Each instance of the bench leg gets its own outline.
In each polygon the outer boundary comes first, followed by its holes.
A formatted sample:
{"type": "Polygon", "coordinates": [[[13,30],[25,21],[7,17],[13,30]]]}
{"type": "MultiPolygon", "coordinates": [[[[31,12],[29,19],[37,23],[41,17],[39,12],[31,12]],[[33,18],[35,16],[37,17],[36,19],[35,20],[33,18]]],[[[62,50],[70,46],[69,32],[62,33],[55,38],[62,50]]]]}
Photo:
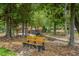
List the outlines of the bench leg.
{"type": "Polygon", "coordinates": [[[26,45],[26,43],[23,43],[23,47],[27,46],[26,45]]]}
{"type": "Polygon", "coordinates": [[[41,46],[37,46],[38,52],[41,52],[42,51],[42,47],[41,46]]]}
{"type": "Polygon", "coordinates": [[[29,44],[26,44],[27,47],[29,47],[29,44]]]}
{"type": "Polygon", "coordinates": [[[45,50],[45,46],[37,46],[38,52],[44,51],[45,50]]]}
{"type": "Polygon", "coordinates": [[[32,44],[29,44],[29,47],[32,48],[32,44]]]}
{"type": "Polygon", "coordinates": [[[42,50],[45,50],[45,46],[42,46],[42,50]]]}
{"type": "Polygon", "coordinates": [[[36,45],[33,45],[33,48],[36,48],[36,45]]]}
{"type": "Polygon", "coordinates": [[[23,47],[29,47],[29,44],[25,43],[23,43],[23,47]]]}

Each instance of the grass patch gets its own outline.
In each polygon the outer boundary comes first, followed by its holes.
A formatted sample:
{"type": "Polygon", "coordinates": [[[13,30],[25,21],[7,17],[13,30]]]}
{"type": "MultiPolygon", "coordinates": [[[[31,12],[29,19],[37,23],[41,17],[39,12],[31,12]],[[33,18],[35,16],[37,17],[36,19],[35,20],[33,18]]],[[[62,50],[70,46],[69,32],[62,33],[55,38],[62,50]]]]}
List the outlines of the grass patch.
{"type": "Polygon", "coordinates": [[[16,56],[16,53],[8,49],[4,48],[0,48],[0,56],[16,56]]]}

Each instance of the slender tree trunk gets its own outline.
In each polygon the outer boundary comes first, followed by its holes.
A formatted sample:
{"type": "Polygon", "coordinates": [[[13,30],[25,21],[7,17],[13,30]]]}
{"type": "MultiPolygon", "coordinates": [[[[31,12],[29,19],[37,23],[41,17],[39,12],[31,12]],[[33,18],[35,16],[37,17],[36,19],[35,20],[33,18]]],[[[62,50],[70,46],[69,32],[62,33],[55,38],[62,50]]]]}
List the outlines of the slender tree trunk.
{"type": "Polygon", "coordinates": [[[12,23],[11,29],[12,31],[12,37],[16,36],[15,35],[15,27],[14,26],[15,24],[13,20],[11,21],[12,23]]]}
{"type": "Polygon", "coordinates": [[[11,39],[12,37],[12,26],[11,19],[10,17],[9,29],[9,35],[11,39]]]}
{"type": "Polygon", "coordinates": [[[43,30],[41,31],[46,32],[47,31],[45,26],[43,26],[43,30]]]}
{"type": "Polygon", "coordinates": [[[25,26],[25,36],[27,36],[27,31],[28,33],[27,27],[27,23],[25,26]]]}
{"type": "Polygon", "coordinates": [[[54,35],[56,35],[56,22],[54,22],[54,35]]]}
{"type": "Polygon", "coordinates": [[[75,11],[75,4],[71,4],[71,10],[70,8],[71,13],[70,26],[70,35],[69,42],[69,46],[74,46],[74,25],[75,13],[74,15],[75,11]]]}
{"type": "Polygon", "coordinates": [[[66,18],[67,12],[67,3],[65,4],[64,13],[65,22],[64,26],[65,30],[65,34],[68,35],[67,26],[67,16],[66,18]]]}
{"type": "Polygon", "coordinates": [[[25,22],[23,20],[22,25],[22,35],[24,38],[25,34],[25,22]]]}
{"type": "Polygon", "coordinates": [[[9,23],[7,22],[9,22],[7,18],[6,21],[6,37],[9,37],[9,23]]]}

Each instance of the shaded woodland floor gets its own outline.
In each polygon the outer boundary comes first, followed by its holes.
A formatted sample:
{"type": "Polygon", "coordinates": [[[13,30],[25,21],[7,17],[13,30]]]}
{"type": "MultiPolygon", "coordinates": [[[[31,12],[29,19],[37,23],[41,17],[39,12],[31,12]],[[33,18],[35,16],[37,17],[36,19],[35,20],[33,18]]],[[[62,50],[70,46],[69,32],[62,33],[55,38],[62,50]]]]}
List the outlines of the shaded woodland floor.
{"type": "Polygon", "coordinates": [[[26,39],[18,37],[16,38],[12,39],[14,40],[9,40],[4,38],[0,38],[0,47],[8,48],[9,49],[15,52],[16,52],[17,56],[79,56],[79,44],[75,44],[75,46],[73,47],[68,47],[68,42],[61,41],[54,39],[52,39],[52,41],[46,38],[47,42],[46,40],[45,46],[46,50],[44,51],[38,52],[37,49],[31,48],[24,47],[26,48],[24,48],[22,44],[22,42],[26,39]],[[4,39],[5,39],[5,40],[4,41],[4,39]]]}

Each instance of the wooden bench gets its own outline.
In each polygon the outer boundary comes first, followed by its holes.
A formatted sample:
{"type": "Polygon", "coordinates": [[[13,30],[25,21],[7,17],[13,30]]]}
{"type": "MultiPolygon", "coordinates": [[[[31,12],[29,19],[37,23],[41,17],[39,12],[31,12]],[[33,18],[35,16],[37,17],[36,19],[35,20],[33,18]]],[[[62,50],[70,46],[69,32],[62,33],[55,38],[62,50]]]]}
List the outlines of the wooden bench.
{"type": "Polygon", "coordinates": [[[35,48],[39,50],[37,51],[45,50],[45,38],[40,36],[28,36],[27,35],[26,40],[27,41],[23,42],[23,46],[28,46],[26,47],[35,48]]]}

